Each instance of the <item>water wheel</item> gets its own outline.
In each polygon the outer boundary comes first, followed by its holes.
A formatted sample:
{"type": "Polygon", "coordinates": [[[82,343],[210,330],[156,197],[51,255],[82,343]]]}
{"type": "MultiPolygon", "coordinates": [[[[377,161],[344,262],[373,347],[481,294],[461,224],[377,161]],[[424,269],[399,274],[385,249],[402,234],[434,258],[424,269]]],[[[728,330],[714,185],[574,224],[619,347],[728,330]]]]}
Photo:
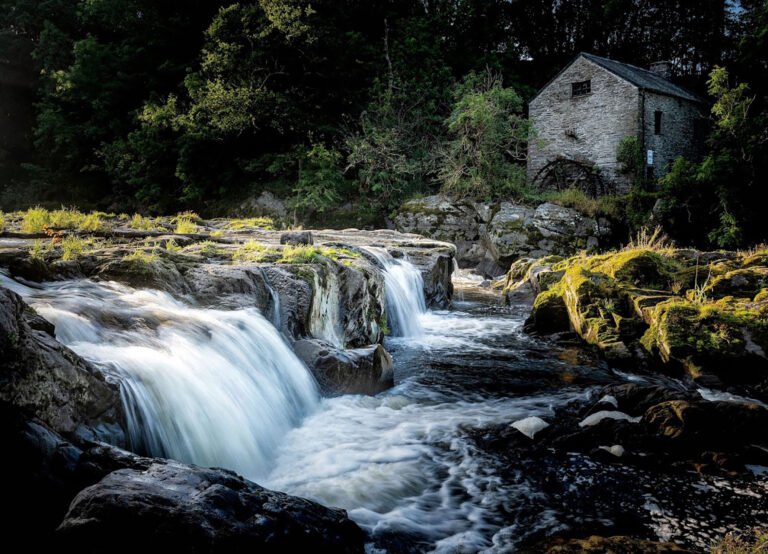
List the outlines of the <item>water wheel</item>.
{"type": "Polygon", "coordinates": [[[612,187],[607,183],[598,170],[593,164],[565,158],[558,158],[546,164],[535,176],[533,182],[536,187],[543,190],[579,189],[592,198],[608,194],[612,191],[612,187]]]}

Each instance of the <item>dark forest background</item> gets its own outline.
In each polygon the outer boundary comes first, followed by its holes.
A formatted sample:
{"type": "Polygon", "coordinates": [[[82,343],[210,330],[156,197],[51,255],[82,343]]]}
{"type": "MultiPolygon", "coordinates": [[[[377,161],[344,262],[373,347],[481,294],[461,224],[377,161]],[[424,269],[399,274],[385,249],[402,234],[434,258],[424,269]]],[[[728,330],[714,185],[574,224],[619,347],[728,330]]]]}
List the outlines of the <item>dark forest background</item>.
{"type": "Polygon", "coordinates": [[[587,51],[645,67],[657,60],[672,60],[676,81],[710,98],[714,109],[706,159],[677,161],[668,176],[655,183],[638,181],[629,197],[621,199],[624,221],[645,221],[651,210],[680,241],[732,247],[767,238],[760,215],[766,195],[768,66],[768,10],[764,1],[588,0],[549,2],[538,0],[264,0],[234,3],[210,0],[0,0],[0,65],[13,75],[15,95],[27,95],[3,121],[18,135],[1,154],[0,208],[7,210],[38,204],[70,204],[108,210],[156,213],[192,209],[211,215],[231,211],[245,198],[266,190],[288,199],[296,212],[318,215],[350,202],[373,221],[390,213],[406,198],[442,189],[454,195],[521,200],[532,197],[523,175],[526,101],[579,51],[587,51]]]}

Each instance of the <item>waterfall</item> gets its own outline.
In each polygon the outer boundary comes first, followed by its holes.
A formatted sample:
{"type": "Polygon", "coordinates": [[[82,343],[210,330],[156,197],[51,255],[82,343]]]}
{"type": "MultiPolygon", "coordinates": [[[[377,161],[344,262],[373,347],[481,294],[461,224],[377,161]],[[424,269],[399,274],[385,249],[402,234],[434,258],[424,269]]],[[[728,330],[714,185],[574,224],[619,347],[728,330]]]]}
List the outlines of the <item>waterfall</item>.
{"type": "Polygon", "coordinates": [[[47,284],[40,289],[16,288],[39,313],[56,325],[57,338],[120,381],[132,449],[204,466],[219,466],[232,469],[252,479],[260,479],[271,471],[278,445],[289,430],[298,425],[319,403],[315,381],[270,322],[254,309],[223,311],[190,307],[159,291],[139,291],[118,284],[79,281],[47,284]]]}
{"type": "Polygon", "coordinates": [[[314,274],[314,287],[310,317],[309,330],[312,336],[322,339],[338,348],[344,349],[343,333],[341,329],[340,300],[339,289],[337,277],[331,270],[327,270],[324,284],[316,270],[314,274]]]}
{"type": "Polygon", "coordinates": [[[407,260],[393,258],[387,251],[381,248],[370,247],[365,250],[376,258],[384,270],[385,293],[388,325],[394,336],[409,337],[415,337],[423,334],[423,327],[419,317],[426,312],[426,304],[424,298],[424,282],[420,271],[407,260]]]}

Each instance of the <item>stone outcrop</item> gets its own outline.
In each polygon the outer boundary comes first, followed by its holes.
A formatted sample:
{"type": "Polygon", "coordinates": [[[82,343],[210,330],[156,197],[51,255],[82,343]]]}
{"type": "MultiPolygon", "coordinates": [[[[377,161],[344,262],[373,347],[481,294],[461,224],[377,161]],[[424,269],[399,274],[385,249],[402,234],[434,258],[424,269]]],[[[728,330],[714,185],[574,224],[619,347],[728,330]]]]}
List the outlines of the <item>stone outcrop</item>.
{"type": "MultiPolygon", "coordinates": [[[[33,238],[14,230],[12,240],[0,240],[0,267],[5,267],[11,275],[34,281],[87,278],[116,281],[137,287],[163,290],[182,300],[222,309],[257,308],[292,342],[306,337],[331,341],[336,348],[363,348],[382,343],[386,308],[382,270],[364,249],[373,246],[386,250],[394,257],[407,259],[421,271],[424,281],[424,293],[428,307],[445,308],[451,303],[455,249],[452,245],[392,231],[328,230],[285,233],[252,226],[250,220],[196,220],[194,233],[174,234],[172,220],[163,217],[152,221],[158,231],[140,231],[129,229],[126,221],[116,218],[104,230],[88,235],[67,231],[84,241],[81,253],[65,261],[63,247],[53,240],[33,238]],[[34,258],[30,254],[34,240],[43,241],[40,255],[34,258]],[[333,329],[320,321],[331,321],[333,329]]],[[[20,226],[21,220],[13,220],[11,226],[20,226]]],[[[346,364],[350,371],[356,364],[346,364]]]]}
{"type": "Polygon", "coordinates": [[[566,260],[554,258],[517,263],[508,274],[506,290],[512,294],[520,286],[531,286],[537,294],[527,327],[542,333],[574,331],[586,342],[597,347],[605,356],[617,362],[643,363],[666,367],[666,371],[684,371],[704,385],[719,388],[729,386],[765,398],[768,380],[768,296],[762,276],[768,268],[760,255],[733,255],[726,253],[705,253],[693,256],[689,250],[635,248],[603,255],[574,257],[566,260]]]}
{"type": "Polygon", "coordinates": [[[55,339],[53,326],[37,314],[14,292],[0,286],[0,403],[31,417],[35,417],[56,432],[67,436],[109,441],[119,445],[125,443],[122,408],[117,386],[107,382],[101,373],[55,339]]]}
{"type": "Polygon", "coordinates": [[[365,535],[346,515],[345,511],[323,507],[310,501],[267,490],[226,470],[200,468],[163,460],[131,459],[131,467],[114,471],[76,496],[57,531],[57,537],[63,546],[71,546],[79,551],[96,553],[105,551],[134,552],[150,545],[152,550],[161,548],[170,551],[221,553],[254,551],[274,553],[315,550],[344,553],[362,553],[365,535]]]}
{"type": "Polygon", "coordinates": [[[477,267],[479,272],[495,277],[505,272],[516,259],[527,257],[541,257],[553,254],[570,255],[580,250],[593,250],[607,245],[611,238],[611,228],[608,220],[590,218],[572,209],[548,203],[533,207],[506,202],[488,204],[464,200],[454,201],[439,195],[412,200],[402,205],[395,219],[396,228],[402,232],[415,233],[435,239],[454,243],[457,248],[456,259],[461,267],[477,267]]]}

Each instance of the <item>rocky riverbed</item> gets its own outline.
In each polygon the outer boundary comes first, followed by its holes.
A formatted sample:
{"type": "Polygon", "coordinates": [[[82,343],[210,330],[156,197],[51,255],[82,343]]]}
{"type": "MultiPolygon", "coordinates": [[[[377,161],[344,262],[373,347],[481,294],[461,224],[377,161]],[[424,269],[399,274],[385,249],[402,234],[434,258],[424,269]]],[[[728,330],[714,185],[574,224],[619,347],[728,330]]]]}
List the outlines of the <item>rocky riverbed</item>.
{"type": "Polygon", "coordinates": [[[0,387],[5,475],[13,476],[5,501],[11,510],[9,530],[38,546],[65,544],[87,552],[136,550],[147,544],[192,551],[319,549],[324,551],[453,552],[705,551],[727,532],[768,525],[764,388],[762,251],[734,254],[635,248],[607,255],[520,260],[513,265],[503,291],[466,272],[452,282],[454,246],[393,231],[280,232],[225,220],[193,222],[194,230],[161,218],[153,231],[133,229],[127,219],[105,217],[99,230],[46,229],[39,233],[23,232],[21,216],[0,237],[0,354],[4,362],[0,387]]]}

